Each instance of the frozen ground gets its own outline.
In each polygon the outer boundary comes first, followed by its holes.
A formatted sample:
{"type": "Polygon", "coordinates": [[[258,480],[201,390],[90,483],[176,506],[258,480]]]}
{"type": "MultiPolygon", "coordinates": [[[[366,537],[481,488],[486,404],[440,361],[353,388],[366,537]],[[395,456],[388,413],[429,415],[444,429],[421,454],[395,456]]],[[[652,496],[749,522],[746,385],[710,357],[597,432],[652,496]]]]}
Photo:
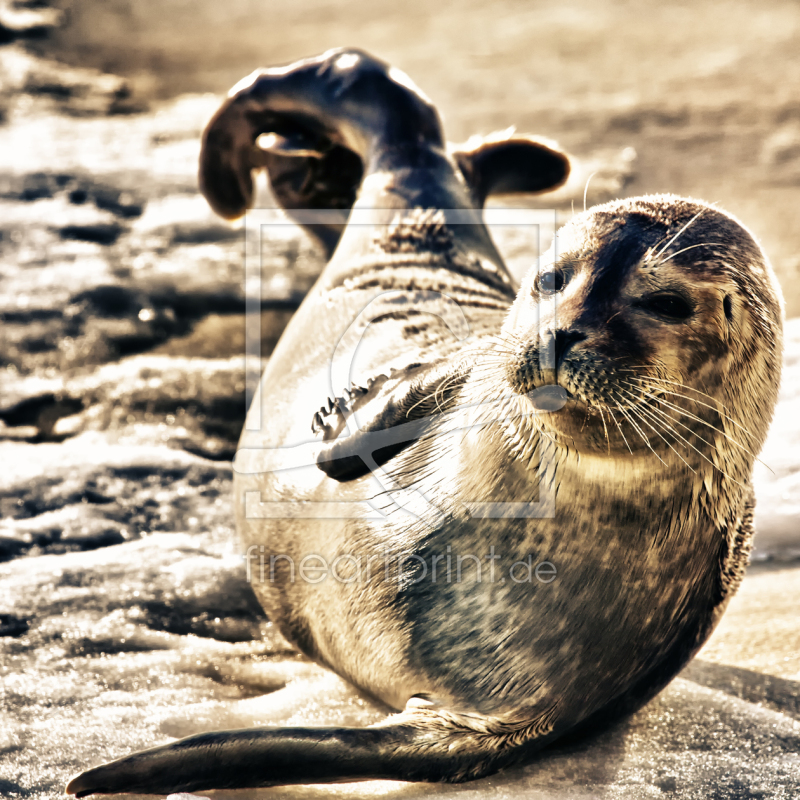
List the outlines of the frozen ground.
{"type": "MultiPolygon", "coordinates": [[[[215,220],[195,188],[198,136],[224,88],[260,62],[290,59],[346,42],[369,47],[406,68],[443,107],[453,138],[514,124],[562,140],[579,158],[575,179],[551,202],[565,219],[591,173],[590,200],[665,189],[703,196],[735,211],[763,237],[784,285],[791,317],[799,314],[796,208],[800,197],[800,127],[797,100],[797,53],[800,10],[788,3],[652,7],[644,25],[620,3],[542,8],[505,3],[444,8],[436,19],[421,9],[412,37],[388,4],[357,5],[355,23],[322,4],[305,3],[306,15],[281,6],[268,21],[259,5],[238,0],[227,9],[231,16],[253,14],[242,47],[232,47],[230,29],[204,5],[187,20],[187,36],[173,35],[182,4],[166,2],[160,27],[151,2],[61,5],[71,22],[36,43],[37,57],[17,41],[0,47],[0,709],[0,797],[52,798],[68,777],[88,765],[175,737],[216,728],[292,724],[370,724],[385,714],[338,679],[295,655],[265,619],[247,587],[232,532],[230,460],[244,415],[244,304],[241,232],[215,220]],[[465,18],[460,48],[446,21],[465,18]],[[529,41],[539,46],[537,65],[526,62],[529,41]],[[75,65],[68,70],[47,58],[57,56],[75,65]]],[[[304,798],[447,795],[480,798],[795,798],[800,789],[800,318],[788,322],[784,382],[772,432],[757,469],[758,537],[754,564],[716,634],[682,676],[632,720],[597,738],[548,753],[529,766],[458,788],[388,783],[216,793],[216,797],[304,798]]],[[[288,226],[270,239],[262,318],[262,353],[267,355],[321,264],[311,246],[288,226]]],[[[517,270],[533,256],[526,238],[498,228],[497,241],[517,270]]],[[[0,38],[12,39],[31,24],[17,12],[0,16],[0,38]]]]}

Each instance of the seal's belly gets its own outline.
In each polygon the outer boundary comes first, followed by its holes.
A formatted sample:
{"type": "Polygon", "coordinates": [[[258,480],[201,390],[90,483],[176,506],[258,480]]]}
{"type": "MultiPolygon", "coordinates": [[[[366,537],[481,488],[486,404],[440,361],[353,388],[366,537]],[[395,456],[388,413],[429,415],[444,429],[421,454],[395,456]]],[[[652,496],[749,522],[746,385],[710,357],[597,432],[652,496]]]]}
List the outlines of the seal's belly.
{"type": "MultiPolygon", "coordinates": [[[[625,686],[675,643],[688,608],[698,605],[697,597],[710,597],[715,555],[712,527],[680,530],[665,538],[647,521],[660,518],[658,508],[641,510],[638,524],[629,509],[627,526],[619,526],[620,502],[587,484],[575,495],[565,489],[552,519],[475,519],[451,509],[438,520],[427,519],[413,503],[391,510],[374,475],[331,490],[329,480],[314,495],[321,502],[340,502],[343,511],[360,517],[313,519],[241,520],[245,546],[256,549],[258,557],[251,563],[254,589],[273,622],[302,650],[394,708],[402,708],[410,696],[423,693],[450,707],[499,716],[577,691],[588,709],[625,686]]],[[[430,497],[455,476],[441,469],[411,487],[430,497]]],[[[298,497],[300,469],[289,484],[259,476],[255,485],[298,497]]],[[[404,459],[420,464],[436,462],[412,451],[404,459]]],[[[247,493],[247,483],[237,478],[237,494],[247,493]]],[[[309,467],[310,479],[322,481],[320,470],[309,467]]],[[[450,500],[475,500],[474,487],[465,495],[450,500]]],[[[504,482],[510,487],[519,479],[508,475],[504,482]]]]}
{"type": "MultiPolygon", "coordinates": [[[[453,568],[451,581],[421,582],[406,591],[405,603],[414,664],[434,684],[433,694],[447,703],[485,714],[500,715],[572,694],[588,707],[621,689],[651,665],[655,655],[669,650],[681,634],[689,609],[700,614],[698,598],[710,597],[715,566],[710,549],[699,548],[691,560],[666,558],[657,564],[644,548],[620,539],[613,528],[570,526],[560,518],[550,521],[537,520],[490,531],[478,525],[473,540],[484,544],[451,551],[453,568]],[[493,574],[488,568],[489,557],[495,557],[493,574]],[[470,558],[476,552],[481,562],[470,558]]],[[[428,561],[434,551],[447,552],[447,533],[425,550],[428,561]]]]}

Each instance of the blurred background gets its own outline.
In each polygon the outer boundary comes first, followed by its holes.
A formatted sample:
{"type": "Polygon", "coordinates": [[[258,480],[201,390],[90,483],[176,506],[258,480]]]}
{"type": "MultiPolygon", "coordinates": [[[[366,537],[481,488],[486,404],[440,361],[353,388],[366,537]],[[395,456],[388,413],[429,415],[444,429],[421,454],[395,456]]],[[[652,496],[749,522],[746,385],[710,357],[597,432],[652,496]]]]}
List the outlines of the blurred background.
{"type": "MultiPolygon", "coordinates": [[[[696,196],[736,214],[760,238],[782,282],[789,317],[800,317],[800,5],[793,0],[589,1],[258,0],[23,0],[0,3],[0,796],[54,798],[71,772],[172,736],[259,723],[368,724],[383,713],[333,677],[298,659],[264,617],[247,586],[233,536],[230,463],[245,415],[243,231],[215,218],[196,189],[200,133],[230,87],[250,71],[347,45],[361,47],[407,72],[438,106],[451,142],[509,127],[554,139],[574,157],[573,177],[558,194],[513,201],[556,208],[562,221],[587,203],[656,191],[696,196]]],[[[597,785],[613,797],[796,797],[796,722],[774,721],[761,706],[796,715],[800,658],[796,630],[800,497],[796,403],[800,397],[800,325],[791,323],[781,403],[758,477],[758,568],[783,570],[749,576],[726,633],[702,651],[708,663],[603,744],[552,759],[529,780],[521,773],[482,784],[532,797],[586,797],[585,786],[597,785]],[[758,705],[737,705],[711,686],[758,705]],[[711,662],[737,667],[720,678],[711,662]],[[773,676],[763,690],[760,670],[773,676]]],[[[261,340],[265,358],[321,268],[321,255],[290,225],[274,230],[266,250],[261,340]]],[[[536,256],[534,242],[497,230],[500,251],[523,269],[536,256]]],[[[342,797],[367,795],[373,790],[348,788],[342,797]]]]}
{"type": "Polygon", "coordinates": [[[552,136],[579,156],[600,148],[634,147],[638,156],[634,174],[621,193],[677,192],[716,202],[741,217],[762,239],[783,280],[790,316],[800,312],[800,295],[795,288],[800,264],[795,209],[800,178],[800,9],[795,2],[719,0],[680,3],[571,0],[567,3],[512,0],[445,2],[362,0],[347,3],[234,0],[224,3],[159,0],[57,1],[64,23],[35,47],[37,52],[75,66],[90,67],[124,77],[135,98],[150,103],[190,92],[224,92],[255,67],[282,63],[346,44],[366,48],[404,70],[424,89],[443,112],[449,137],[454,141],[514,125],[520,130],[552,136]]]}

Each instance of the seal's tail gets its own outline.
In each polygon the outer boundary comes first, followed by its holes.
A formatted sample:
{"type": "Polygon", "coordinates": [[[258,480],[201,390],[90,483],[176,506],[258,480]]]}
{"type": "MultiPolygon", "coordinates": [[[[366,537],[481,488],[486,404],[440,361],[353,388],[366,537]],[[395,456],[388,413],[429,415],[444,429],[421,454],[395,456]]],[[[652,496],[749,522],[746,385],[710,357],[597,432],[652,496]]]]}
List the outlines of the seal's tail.
{"type": "MultiPolygon", "coordinates": [[[[372,171],[393,169],[380,154],[415,151],[408,161],[417,169],[426,167],[425,150],[447,154],[440,118],[432,104],[404,73],[359,50],[339,49],[283,67],[259,70],[235,86],[204,132],[199,177],[201,190],[215,211],[229,220],[243,215],[253,200],[252,170],[266,168],[276,200],[291,214],[294,209],[335,211],[324,221],[297,220],[319,239],[331,256],[364,177],[372,171]]],[[[540,192],[560,186],[570,171],[566,154],[540,140],[508,133],[469,142],[463,149],[452,151],[452,174],[461,173],[469,190],[462,197],[451,199],[453,209],[470,205],[481,206],[489,193],[540,192]]]]}
{"type": "Polygon", "coordinates": [[[537,733],[529,728],[495,732],[486,726],[466,727],[453,724],[452,719],[420,722],[401,715],[386,724],[368,728],[303,728],[255,729],[199,734],[168,745],[147,750],[84,772],[70,781],[65,792],[81,797],[93,794],[134,793],[164,793],[381,779],[434,782],[461,782],[490,774],[522,758],[530,748],[524,743],[537,733]]]}

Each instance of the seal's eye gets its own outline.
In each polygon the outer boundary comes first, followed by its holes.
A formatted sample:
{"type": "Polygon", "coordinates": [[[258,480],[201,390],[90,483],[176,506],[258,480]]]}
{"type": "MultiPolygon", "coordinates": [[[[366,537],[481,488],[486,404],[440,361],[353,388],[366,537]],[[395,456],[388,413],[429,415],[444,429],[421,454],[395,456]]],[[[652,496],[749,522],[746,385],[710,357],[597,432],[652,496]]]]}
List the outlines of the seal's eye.
{"type": "Polygon", "coordinates": [[[541,295],[551,295],[562,291],[568,281],[568,277],[563,269],[551,269],[536,276],[534,283],[534,288],[537,293],[541,295]]]}
{"type": "Polygon", "coordinates": [[[690,317],[693,313],[693,309],[689,302],[680,295],[671,293],[663,293],[650,296],[642,301],[641,306],[647,310],[655,313],[663,317],[673,320],[684,320],[690,317]]]}

